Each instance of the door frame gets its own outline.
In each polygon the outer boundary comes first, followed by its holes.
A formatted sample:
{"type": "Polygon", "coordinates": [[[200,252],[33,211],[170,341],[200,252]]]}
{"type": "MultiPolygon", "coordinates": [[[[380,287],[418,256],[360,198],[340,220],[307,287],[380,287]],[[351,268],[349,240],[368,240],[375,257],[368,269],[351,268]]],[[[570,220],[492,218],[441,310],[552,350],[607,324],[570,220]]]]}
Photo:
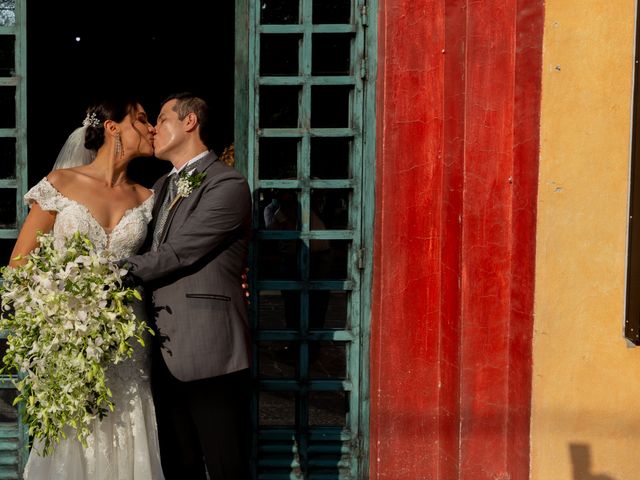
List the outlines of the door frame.
{"type": "MultiPolygon", "coordinates": [[[[355,449],[357,453],[356,466],[359,478],[369,478],[370,388],[370,347],[374,236],[376,168],[376,122],[378,59],[378,0],[354,0],[357,20],[364,29],[365,55],[360,66],[364,80],[362,123],[363,121],[361,226],[362,232],[361,273],[359,335],[360,366],[359,371],[359,430],[355,449]]],[[[234,91],[235,105],[234,132],[235,166],[247,179],[252,189],[255,181],[254,169],[250,167],[249,159],[255,155],[251,133],[255,127],[255,86],[250,83],[255,76],[254,46],[250,44],[251,32],[257,26],[251,21],[255,18],[253,0],[236,0],[235,5],[235,74],[234,91]]],[[[256,285],[255,272],[249,272],[250,284],[256,285]]]]}

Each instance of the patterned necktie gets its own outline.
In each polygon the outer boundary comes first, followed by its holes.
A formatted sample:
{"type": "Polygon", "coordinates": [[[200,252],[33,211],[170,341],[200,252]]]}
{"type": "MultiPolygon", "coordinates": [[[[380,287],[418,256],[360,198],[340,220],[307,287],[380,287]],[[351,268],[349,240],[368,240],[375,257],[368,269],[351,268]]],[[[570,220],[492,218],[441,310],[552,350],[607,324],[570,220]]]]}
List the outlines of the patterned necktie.
{"type": "Polygon", "coordinates": [[[158,217],[155,226],[151,250],[156,251],[159,245],[169,213],[169,207],[172,203],[177,193],[177,182],[178,174],[171,174],[168,180],[167,189],[164,200],[158,213],[158,217]]]}

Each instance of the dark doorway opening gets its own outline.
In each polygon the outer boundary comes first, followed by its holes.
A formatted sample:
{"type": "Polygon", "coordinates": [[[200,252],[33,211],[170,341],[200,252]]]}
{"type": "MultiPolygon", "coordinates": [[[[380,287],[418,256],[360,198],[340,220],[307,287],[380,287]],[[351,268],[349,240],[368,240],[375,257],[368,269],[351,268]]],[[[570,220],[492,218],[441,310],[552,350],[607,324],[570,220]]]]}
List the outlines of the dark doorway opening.
{"type": "MultiPolygon", "coordinates": [[[[230,0],[215,2],[168,2],[163,0],[115,1],[106,3],[73,0],[64,2],[29,2],[27,21],[27,105],[29,186],[34,184],[50,171],[59,150],[69,134],[82,123],[87,105],[105,96],[115,94],[133,94],[139,97],[154,125],[161,101],[169,94],[182,91],[191,91],[205,98],[211,107],[214,132],[214,149],[219,152],[233,141],[234,97],[234,3],[230,0]]],[[[130,164],[130,176],[148,187],[171,166],[167,163],[153,159],[138,159],[130,164]]]]}

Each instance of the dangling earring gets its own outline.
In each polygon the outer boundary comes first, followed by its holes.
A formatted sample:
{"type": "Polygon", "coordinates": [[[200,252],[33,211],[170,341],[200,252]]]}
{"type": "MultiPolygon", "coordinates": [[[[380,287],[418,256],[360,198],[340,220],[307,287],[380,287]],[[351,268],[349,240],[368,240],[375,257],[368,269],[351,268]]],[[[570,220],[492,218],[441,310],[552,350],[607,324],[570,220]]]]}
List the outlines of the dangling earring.
{"type": "Polygon", "coordinates": [[[115,152],[117,158],[122,158],[123,154],[123,147],[121,139],[120,134],[118,131],[115,136],[116,139],[115,152]]]}

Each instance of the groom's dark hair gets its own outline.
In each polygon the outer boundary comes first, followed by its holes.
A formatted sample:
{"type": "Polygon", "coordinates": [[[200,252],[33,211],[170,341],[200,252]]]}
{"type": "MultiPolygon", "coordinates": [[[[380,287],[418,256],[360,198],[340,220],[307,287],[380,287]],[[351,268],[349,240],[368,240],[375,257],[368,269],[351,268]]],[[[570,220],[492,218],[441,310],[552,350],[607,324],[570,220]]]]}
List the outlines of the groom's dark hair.
{"type": "Polygon", "coordinates": [[[161,104],[161,109],[168,101],[177,100],[174,110],[177,112],[179,120],[183,120],[189,113],[194,113],[198,119],[199,126],[200,138],[207,147],[211,150],[211,134],[209,130],[209,108],[205,100],[189,92],[182,92],[169,95],[161,104]]]}

